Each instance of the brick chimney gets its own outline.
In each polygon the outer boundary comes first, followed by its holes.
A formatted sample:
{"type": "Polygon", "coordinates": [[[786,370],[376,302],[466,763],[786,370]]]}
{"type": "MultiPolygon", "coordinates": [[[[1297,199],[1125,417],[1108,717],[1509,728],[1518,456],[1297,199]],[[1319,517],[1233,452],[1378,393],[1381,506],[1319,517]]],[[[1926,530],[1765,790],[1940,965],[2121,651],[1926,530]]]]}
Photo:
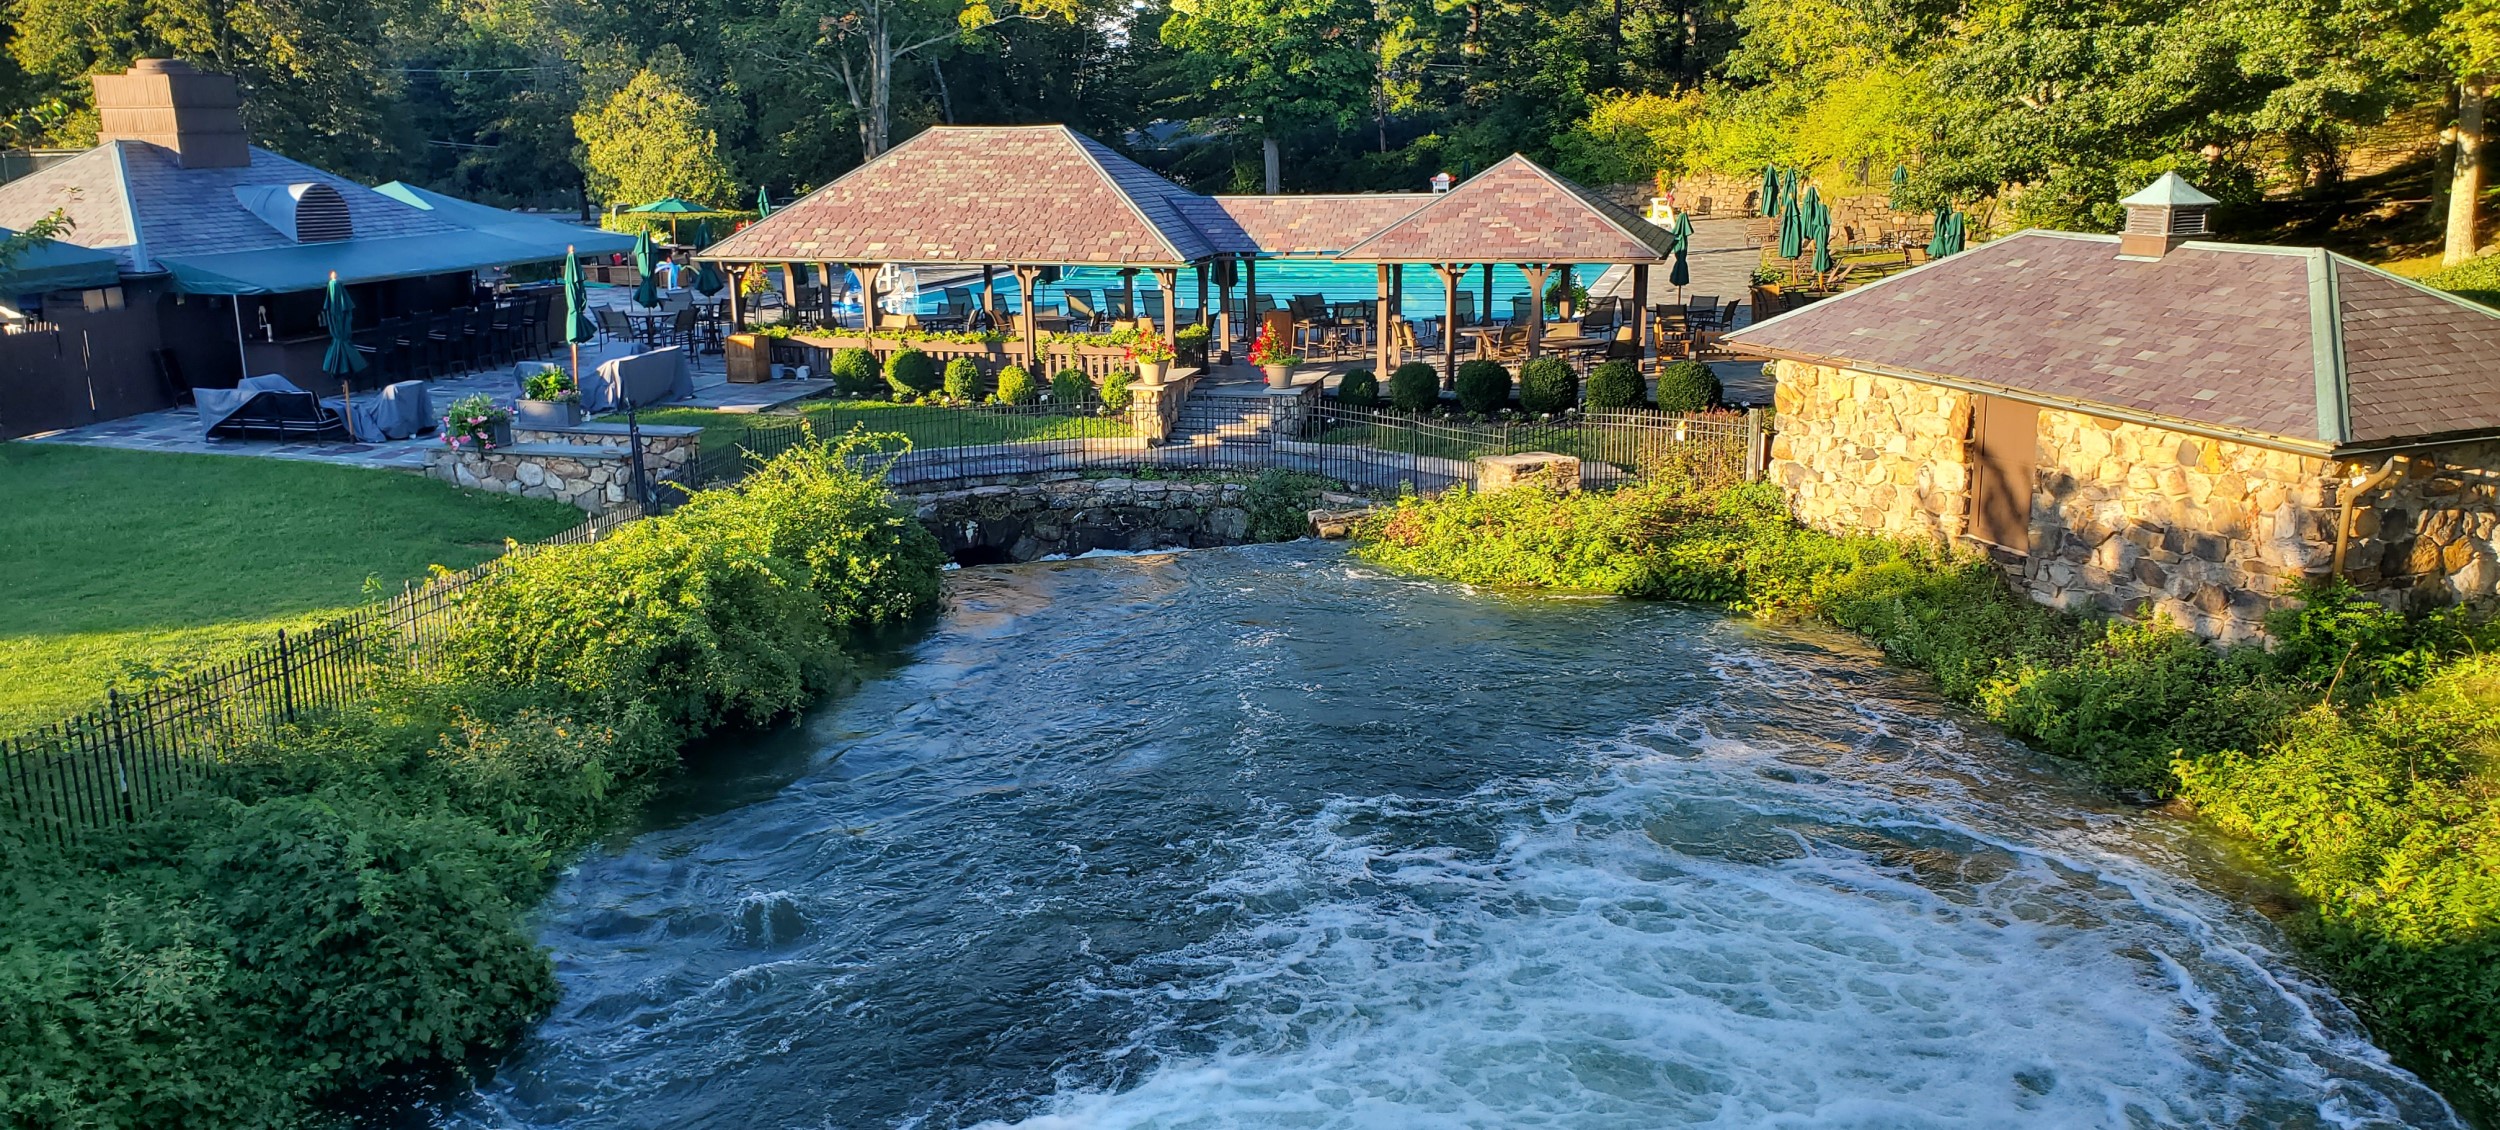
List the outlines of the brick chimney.
{"type": "Polygon", "coordinates": [[[181,60],[141,59],[121,75],[95,75],[92,79],[100,121],[99,143],[125,139],[147,142],[173,151],[184,168],[247,167],[250,157],[240,116],[238,88],[232,77],[202,72],[181,60]]]}
{"type": "Polygon", "coordinates": [[[2184,241],[2208,235],[2207,214],[2217,200],[2205,194],[2174,172],[2166,172],[2158,180],[2119,202],[2126,208],[2126,224],[2121,236],[2119,257],[2136,259],[2158,259],[2184,241]]]}

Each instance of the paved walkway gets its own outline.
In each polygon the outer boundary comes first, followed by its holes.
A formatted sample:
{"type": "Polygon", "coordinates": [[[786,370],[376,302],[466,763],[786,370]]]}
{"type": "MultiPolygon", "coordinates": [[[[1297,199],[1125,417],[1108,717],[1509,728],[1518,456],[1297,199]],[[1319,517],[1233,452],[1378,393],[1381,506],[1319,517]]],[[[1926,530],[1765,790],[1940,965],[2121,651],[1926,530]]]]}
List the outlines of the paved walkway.
{"type": "MultiPolygon", "coordinates": [[[[428,454],[442,445],[438,435],[422,435],[406,440],[372,443],[327,440],[286,442],[202,437],[196,408],[186,406],[26,437],[25,442],[64,443],[148,451],[255,456],[414,471],[424,468],[428,454]]],[[[695,398],[671,407],[695,407],[737,412],[758,412],[826,391],[832,382],[822,380],[732,384],[727,381],[721,353],[694,354],[695,398]]],[[[511,366],[430,381],[430,401],[437,414],[460,397],[482,392],[509,406],[517,397],[511,366]]],[[[609,359],[639,351],[640,345],[603,339],[581,346],[581,364],[586,371],[609,359]]],[[[589,291],[592,306],[622,306],[630,300],[630,289],[593,286],[589,291]]],[[[567,356],[561,348],[549,358],[561,361],[567,356]]]]}

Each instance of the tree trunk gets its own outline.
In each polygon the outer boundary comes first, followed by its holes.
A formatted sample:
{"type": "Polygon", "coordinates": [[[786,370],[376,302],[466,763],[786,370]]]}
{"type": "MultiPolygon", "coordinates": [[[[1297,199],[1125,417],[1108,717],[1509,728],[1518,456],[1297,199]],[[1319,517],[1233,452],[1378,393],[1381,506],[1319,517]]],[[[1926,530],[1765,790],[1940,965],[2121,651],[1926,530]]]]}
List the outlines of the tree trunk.
{"type": "Polygon", "coordinates": [[[951,105],[951,96],[944,77],[940,60],[933,56],[930,60],[930,66],[940,103],[942,121],[949,125],[956,124],[951,105]]]}
{"type": "Polygon", "coordinates": [[[2455,152],[2449,198],[2443,264],[2451,267],[2474,257],[2477,247],[2480,196],[2484,180],[2481,158],[2486,78],[2475,76],[2460,84],[2455,136],[2455,152]]]}
{"type": "Polygon", "coordinates": [[[1263,138],[1264,180],[1264,192],[1269,195],[1276,195],[1280,193],[1280,153],[1278,143],[1273,136],[1263,138]]]}

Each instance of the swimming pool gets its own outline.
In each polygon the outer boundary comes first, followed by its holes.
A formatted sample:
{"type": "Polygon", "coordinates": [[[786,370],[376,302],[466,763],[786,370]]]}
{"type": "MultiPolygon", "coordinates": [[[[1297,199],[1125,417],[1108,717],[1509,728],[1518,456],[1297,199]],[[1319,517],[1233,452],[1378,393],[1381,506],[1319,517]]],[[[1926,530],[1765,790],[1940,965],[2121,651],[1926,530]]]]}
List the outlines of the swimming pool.
{"type": "MultiPolygon", "coordinates": [[[[1295,295],[1320,294],[1330,303],[1373,299],[1378,291],[1375,269],[1372,265],[1289,259],[1261,261],[1256,269],[1259,294],[1274,297],[1280,305],[1295,295]]],[[[1037,298],[1051,310],[1063,310],[1065,293],[1080,289],[1090,305],[1105,291],[1120,293],[1124,282],[1117,270],[1099,268],[1074,268],[1064,271],[1059,282],[1037,287],[1037,298]]],[[[1444,291],[1436,274],[1426,265],[1403,266],[1405,294],[1402,310],[1410,318],[1435,318],[1444,312],[1444,291]]],[[[1516,267],[1505,265],[1494,268],[1494,313],[1505,316],[1512,298],[1530,293],[1525,275],[1516,267]]],[[[915,310],[922,314],[938,311],[942,292],[931,283],[944,277],[937,268],[920,271],[923,287],[915,310]]],[[[1141,272],[1137,280],[1141,312],[1160,315],[1160,300],[1152,274],[1141,272]]],[[[1182,271],[1175,300],[1183,308],[1196,308],[1198,295],[1194,271],[1182,271]]],[[[1020,301],[1016,279],[1002,271],[997,280],[999,306],[1010,310],[1020,301]]],[[[1470,268],[1461,280],[1462,289],[1482,306],[1483,267],[1470,268]]],[[[1585,288],[1606,268],[1592,265],[1580,267],[1574,277],[1585,288]]],[[[1219,292],[1210,280],[1208,294],[1212,303],[1219,292]]],[[[1237,284],[1233,293],[1238,301],[1245,290],[1237,284]]]]}

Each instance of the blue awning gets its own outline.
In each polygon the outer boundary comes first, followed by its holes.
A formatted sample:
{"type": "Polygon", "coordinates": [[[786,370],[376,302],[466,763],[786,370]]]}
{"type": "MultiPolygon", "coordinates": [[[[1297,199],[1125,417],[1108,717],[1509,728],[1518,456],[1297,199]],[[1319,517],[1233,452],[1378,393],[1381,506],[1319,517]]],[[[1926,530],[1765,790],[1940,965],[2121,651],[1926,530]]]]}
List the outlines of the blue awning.
{"type": "MultiPolygon", "coordinates": [[[[121,261],[113,254],[53,240],[44,240],[36,243],[0,270],[0,297],[112,286],[119,282],[121,261]]],[[[0,239],[12,238],[16,233],[0,227],[0,239]]]]}
{"type": "Polygon", "coordinates": [[[284,293],[322,289],[333,271],[350,284],[451,273],[561,258],[565,245],[521,242],[478,231],[323,242],[267,249],[174,257],[159,256],[156,261],[171,273],[177,289],[185,293],[235,295],[284,293]]]}
{"type": "Polygon", "coordinates": [[[565,245],[573,246],[580,255],[631,253],[635,242],[634,236],[567,223],[560,220],[504,210],[395,181],[378,186],[375,191],[453,223],[512,240],[554,249],[546,258],[560,258],[565,245]]]}

